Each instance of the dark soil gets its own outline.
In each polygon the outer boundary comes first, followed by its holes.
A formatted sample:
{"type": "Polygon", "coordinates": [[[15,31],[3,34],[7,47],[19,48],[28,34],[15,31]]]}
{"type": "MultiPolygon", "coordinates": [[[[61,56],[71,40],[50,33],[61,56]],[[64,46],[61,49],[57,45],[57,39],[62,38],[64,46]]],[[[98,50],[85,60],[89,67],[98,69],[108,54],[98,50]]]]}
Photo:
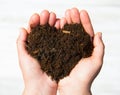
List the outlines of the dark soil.
{"type": "Polygon", "coordinates": [[[81,58],[85,58],[91,56],[93,49],[93,45],[91,39],[91,38],[85,31],[82,25],[80,24],[66,24],[63,29],[59,29],[58,31],[55,27],[52,27],[47,24],[43,26],[39,25],[37,27],[33,28],[29,35],[28,36],[26,44],[26,48],[28,52],[30,55],[38,60],[42,70],[52,77],[52,79],[56,81],[57,82],[59,82],[59,80],[70,74],[71,71],[75,66],[81,58]]]}

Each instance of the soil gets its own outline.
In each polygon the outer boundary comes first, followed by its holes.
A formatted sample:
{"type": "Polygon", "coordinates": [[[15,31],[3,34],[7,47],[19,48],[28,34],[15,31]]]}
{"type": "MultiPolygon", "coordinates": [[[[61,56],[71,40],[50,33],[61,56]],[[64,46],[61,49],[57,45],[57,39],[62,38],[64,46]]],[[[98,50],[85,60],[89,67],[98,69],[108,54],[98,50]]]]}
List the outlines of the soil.
{"type": "Polygon", "coordinates": [[[26,48],[29,54],[33,57],[38,60],[42,70],[47,73],[48,76],[52,76],[50,77],[57,82],[59,82],[59,80],[69,75],[71,71],[75,66],[81,58],[85,58],[91,56],[93,49],[93,43],[90,36],[86,33],[82,25],[80,24],[68,24],[64,25],[63,29],[57,29],[54,27],[52,27],[48,24],[44,25],[39,25],[34,28],[32,28],[30,33],[27,38],[26,44],[26,48]]]}

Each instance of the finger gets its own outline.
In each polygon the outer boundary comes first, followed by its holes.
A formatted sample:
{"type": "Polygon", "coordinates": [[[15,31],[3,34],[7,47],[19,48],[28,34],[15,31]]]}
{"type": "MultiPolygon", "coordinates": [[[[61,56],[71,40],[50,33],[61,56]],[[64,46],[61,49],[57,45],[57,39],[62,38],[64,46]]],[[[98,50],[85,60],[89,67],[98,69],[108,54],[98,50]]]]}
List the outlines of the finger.
{"type": "Polygon", "coordinates": [[[49,12],[46,10],[45,10],[41,12],[40,17],[40,25],[44,25],[48,23],[49,19],[49,12]]]}
{"type": "Polygon", "coordinates": [[[80,13],[80,20],[86,32],[92,37],[94,36],[94,31],[88,14],[85,10],[82,10],[80,13]]]}
{"type": "Polygon", "coordinates": [[[60,27],[62,30],[63,27],[67,22],[65,17],[64,17],[60,19],[60,27]]]}
{"type": "MultiPolygon", "coordinates": [[[[28,33],[27,33],[26,29],[22,28],[21,28],[19,36],[17,40],[17,47],[19,60],[19,64],[23,74],[24,79],[29,78],[31,77],[32,73],[34,73],[36,72],[28,73],[32,70],[31,69],[35,68],[34,69],[33,71],[36,70],[40,71],[39,70],[41,71],[38,73],[41,74],[43,73],[40,69],[40,65],[38,64],[37,60],[33,59],[27,52],[26,47],[26,41],[28,33]]],[[[34,75],[36,74],[32,74],[34,75]]]]}
{"type": "Polygon", "coordinates": [[[58,30],[60,27],[60,19],[56,19],[55,26],[58,30]]]}
{"type": "Polygon", "coordinates": [[[22,28],[20,30],[19,38],[18,36],[17,43],[17,48],[19,57],[22,56],[26,56],[27,52],[25,48],[26,41],[27,37],[27,33],[26,29],[22,28]]]}
{"type": "Polygon", "coordinates": [[[73,23],[80,23],[80,17],[79,10],[76,8],[72,8],[70,11],[70,16],[73,23]]]}
{"type": "Polygon", "coordinates": [[[104,52],[104,44],[102,40],[102,34],[100,32],[96,34],[93,41],[94,48],[92,56],[96,61],[103,60],[104,52]]]}
{"type": "Polygon", "coordinates": [[[36,13],[32,15],[29,21],[28,32],[29,34],[31,30],[31,28],[37,27],[35,26],[39,25],[40,21],[40,17],[39,14],[36,13]]]}
{"type": "Polygon", "coordinates": [[[72,21],[70,13],[70,9],[68,9],[67,11],[66,9],[65,16],[66,20],[69,25],[70,23],[71,25],[72,21]]]}
{"type": "Polygon", "coordinates": [[[49,18],[49,24],[50,26],[54,26],[56,19],[56,14],[52,12],[51,11],[49,18]]]}

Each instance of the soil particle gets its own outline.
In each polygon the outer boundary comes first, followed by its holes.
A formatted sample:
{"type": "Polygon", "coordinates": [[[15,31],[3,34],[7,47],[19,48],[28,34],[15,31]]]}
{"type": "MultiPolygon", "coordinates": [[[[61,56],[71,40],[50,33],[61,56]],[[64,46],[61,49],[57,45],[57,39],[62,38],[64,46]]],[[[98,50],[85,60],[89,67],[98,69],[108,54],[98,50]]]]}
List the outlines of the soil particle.
{"type": "Polygon", "coordinates": [[[47,73],[48,76],[52,76],[50,77],[57,82],[59,82],[59,80],[69,75],[71,71],[75,66],[81,58],[85,58],[91,56],[93,49],[93,42],[91,41],[91,37],[86,33],[82,25],[80,24],[68,24],[64,25],[63,29],[57,29],[54,27],[52,27],[48,24],[44,25],[39,25],[32,29],[30,33],[27,38],[26,44],[26,48],[29,54],[36,59],[37,59],[40,65],[42,70],[47,73]]]}

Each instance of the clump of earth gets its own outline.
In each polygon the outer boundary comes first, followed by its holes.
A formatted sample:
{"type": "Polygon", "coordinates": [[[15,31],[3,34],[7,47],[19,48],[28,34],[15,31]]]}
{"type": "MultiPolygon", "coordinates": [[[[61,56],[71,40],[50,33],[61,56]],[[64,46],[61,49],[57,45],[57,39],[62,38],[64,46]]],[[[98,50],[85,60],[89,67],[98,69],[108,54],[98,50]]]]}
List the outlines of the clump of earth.
{"type": "Polygon", "coordinates": [[[51,78],[57,82],[59,82],[59,80],[69,75],[71,71],[75,66],[81,59],[81,58],[85,58],[91,56],[93,49],[93,43],[90,36],[87,33],[83,27],[82,24],[67,24],[61,29],[57,29],[54,27],[52,27],[48,24],[44,25],[39,25],[31,29],[31,31],[27,38],[26,44],[26,48],[29,54],[33,57],[38,61],[40,65],[42,70],[49,76],[51,76],[51,78]]]}

